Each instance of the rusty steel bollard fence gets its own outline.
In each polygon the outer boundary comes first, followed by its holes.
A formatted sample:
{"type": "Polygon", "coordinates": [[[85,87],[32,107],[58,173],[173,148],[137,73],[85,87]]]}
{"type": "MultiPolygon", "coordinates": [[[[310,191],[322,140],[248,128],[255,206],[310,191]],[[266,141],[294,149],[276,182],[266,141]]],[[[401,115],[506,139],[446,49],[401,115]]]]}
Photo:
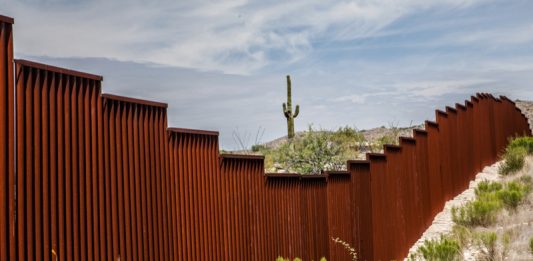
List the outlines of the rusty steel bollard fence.
{"type": "Polygon", "coordinates": [[[275,260],[278,256],[308,260],[352,260],[346,247],[332,240],[338,238],[354,248],[360,260],[386,260],[403,258],[412,244],[418,239],[447,201],[465,189],[476,173],[497,160],[511,137],[532,134],[526,118],[509,98],[480,93],[461,104],[436,111],[435,121],[426,121],[424,129],[413,130],[413,137],[401,137],[398,145],[385,145],[383,153],[368,153],[365,160],[347,161],[347,171],[327,171],[319,175],[302,175],[295,173],[264,173],[264,156],[219,154],[218,132],[167,127],[167,104],[102,93],[103,77],[24,60],[13,60],[12,18],[0,16],[0,121],[2,125],[0,139],[0,260],[275,260]]]}

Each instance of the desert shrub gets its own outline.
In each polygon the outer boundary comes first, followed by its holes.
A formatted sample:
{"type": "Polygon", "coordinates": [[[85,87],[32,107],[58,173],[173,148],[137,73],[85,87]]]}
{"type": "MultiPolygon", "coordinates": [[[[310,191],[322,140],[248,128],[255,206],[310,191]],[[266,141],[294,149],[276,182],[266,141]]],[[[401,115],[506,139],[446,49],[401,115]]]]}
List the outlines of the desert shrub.
{"type": "Polygon", "coordinates": [[[256,145],[252,145],[251,150],[254,152],[259,152],[266,149],[264,145],[260,144],[254,144],[256,145]]]}
{"type": "Polygon", "coordinates": [[[453,239],[454,239],[458,242],[461,247],[468,245],[471,242],[472,234],[471,230],[467,227],[460,225],[455,224],[452,228],[452,232],[451,235],[453,239]]]}
{"type": "Polygon", "coordinates": [[[501,183],[497,182],[491,182],[486,180],[482,180],[475,189],[475,192],[476,196],[480,196],[480,195],[489,193],[496,192],[502,189],[503,187],[503,185],[501,183]]]}
{"type": "Polygon", "coordinates": [[[525,148],[528,154],[533,154],[533,137],[520,137],[514,139],[509,143],[508,148],[525,148]]]}
{"type": "Polygon", "coordinates": [[[479,183],[475,190],[476,199],[461,206],[452,208],[452,219],[456,224],[469,227],[478,226],[487,226],[493,223],[499,210],[503,207],[514,210],[527,196],[531,192],[532,186],[531,177],[524,176],[509,182],[505,183],[483,181],[479,183]]]}
{"type": "Polygon", "coordinates": [[[498,238],[496,233],[494,232],[488,231],[490,232],[479,232],[475,234],[476,241],[475,239],[475,241],[477,245],[481,255],[482,259],[487,260],[494,260],[496,259],[497,251],[497,240],[498,238]]]}
{"type": "Polygon", "coordinates": [[[476,260],[485,260],[489,261],[502,260],[506,260],[507,255],[509,250],[509,246],[511,242],[512,232],[511,230],[507,230],[499,236],[496,232],[490,231],[485,231],[475,232],[473,235],[473,244],[477,249],[477,253],[476,260]]]}
{"type": "Polygon", "coordinates": [[[514,209],[524,200],[531,190],[531,183],[527,178],[525,179],[520,178],[518,181],[512,181],[505,184],[505,188],[495,193],[502,202],[504,206],[509,208],[514,209]]]}
{"type": "Polygon", "coordinates": [[[529,241],[529,245],[530,251],[533,255],[533,237],[531,237],[529,241]]]}
{"type": "Polygon", "coordinates": [[[500,259],[504,260],[507,255],[509,251],[509,249],[512,239],[513,234],[512,230],[506,230],[503,234],[501,238],[502,246],[501,256],[502,258],[500,259]]]}
{"type": "Polygon", "coordinates": [[[456,207],[452,208],[452,220],[457,224],[469,227],[476,226],[487,226],[491,224],[495,221],[497,212],[501,207],[501,203],[495,195],[491,194],[486,194],[485,196],[479,197],[475,200],[467,203],[461,207],[456,207]]]}
{"type": "Polygon", "coordinates": [[[457,260],[461,253],[461,247],[458,241],[448,236],[441,235],[440,239],[428,240],[424,241],[423,245],[419,247],[416,253],[416,257],[422,258],[426,260],[437,261],[448,261],[457,260]]]}
{"type": "Polygon", "coordinates": [[[499,173],[503,175],[507,175],[515,173],[523,168],[525,161],[525,157],[527,154],[526,148],[520,147],[508,147],[505,152],[503,156],[504,162],[500,165],[499,169],[499,173]]]}
{"type": "Polygon", "coordinates": [[[307,132],[294,138],[292,141],[285,143],[274,149],[256,148],[265,155],[265,168],[270,169],[276,165],[283,170],[305,174],[318,174],[323,170],[345,170],[347,160],[357,158],[360,150],[359,146],[364,140],[364,136],[354,128],[348,127],[343,127],[334,132],[314,129],[310,126],[307,132]]]}

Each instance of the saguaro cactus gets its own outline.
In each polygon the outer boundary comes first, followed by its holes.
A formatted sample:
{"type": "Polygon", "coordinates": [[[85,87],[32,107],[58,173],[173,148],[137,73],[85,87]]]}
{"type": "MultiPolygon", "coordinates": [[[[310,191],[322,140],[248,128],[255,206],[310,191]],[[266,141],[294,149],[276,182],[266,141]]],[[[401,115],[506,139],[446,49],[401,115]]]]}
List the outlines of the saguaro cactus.
{"type": "Polygon", "coordinates": [[[287,103],[283,103],[283,112],[287,120],[288,134],[288,138],[291,139],[294,137],[294,118],[298,117],[299,111],[299,105],[296,105],[294,113],[293,114],[292,107],[291,86],[291,84],[290,75],[287,75],[287,103]]]}

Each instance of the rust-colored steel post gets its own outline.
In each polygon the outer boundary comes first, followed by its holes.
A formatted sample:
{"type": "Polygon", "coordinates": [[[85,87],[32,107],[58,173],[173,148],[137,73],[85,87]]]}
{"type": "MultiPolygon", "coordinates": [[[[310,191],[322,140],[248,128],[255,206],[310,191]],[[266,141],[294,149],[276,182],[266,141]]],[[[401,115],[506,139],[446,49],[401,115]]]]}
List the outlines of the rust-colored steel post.
{"type": "Polygon", "coordinates": [[[459,138],[457,126],[457,120],[458,116],[457,112],[454,108],[446,106],[448,129],[448,137],[447,135],[449,145],[448,150],[449,158],[449,162],[446,163],[450,165],[450,173],[449,173],[451,180],[451,192],[449,199],[453,198],[453,196],[458,194],[460,190],[460,171],[459,162],[460,152],[458,144],[459,142],[459,138]]]}
{"type": "Polygon", "coordinates": [[[403,186],[405,190],[405,208],[406,224],[405,228],[406,234],[406,244],[404,248],[402,248],[402,253],[406,253],[412,244],[416,242],[422,233],[423,233],[421,223],[424,219],[423,214],[422,196],[420,192],[421,188],[420,183],[422,179],[418,171],[416,164],[416,151],[418,145],[415,138],[407,137],[400,137],[399,141],[402,148],[401,155],[403,166],[402,170],[403,174],[403,186]]]}
{"type": "Polygon", "coordinates": [[[387,159],[386,163],[385,186],[384,196],[386,209],[389,214],[382,217],[382,222],[389,232],[389,236],[384,239],[387,247],[387,254],[386,259],[388,260],[400,258],[399,254],[401,253],[408,243],[407,242],[407,221],[408,217],[406,200],[407,194],[406,179],[404,170],[406,166],[402,156],[402,147],[400,146],[386,144],[388,145],[384,145],[384,153],[387,159]],[[396,221],[392,222],[386,220],[385,216],[394,216],[396,221]]]}
{"type": "Polygon", "coordinates": [[[110,155],[111,161],[105,166],[106,172],[105,176],[110,178],[110,186],[106,188],[105,200],[111,213],[106,219],[112,225],[107,227],[107,240],[112,241],[107,244],[108,252],[113,258],[132,259],[144,259],[149,256],[163,258],[170,255],[168,247],[173,239],[166,234],[170,231],[167,209],[169,202],[166,191],[167,182],[165,173],[167,160],[166,145],[166,104],[107,94],[102,94],[104,131],[105,141],[104,155],[110,155]]]}
{"type": "Polygon", "coordinates": [[[303,249],[301,255],[304,260],[319,260],[320,258],[329,256],[329,248],[328,225],[327,214],[323,211],[328,209],[327,204],[326,175],[302,175],[300,183],[301,187],[301,201],[302,211],[301,217],[303,249]]]}
{"type": "Polygon", "coordinates": [[[278,256],[282,256],[290,259],[302,256],[304,247],[303,237],[308,236],[302,225],[302,219],[304,221],[307,208],[301,204],[306,202],[301,197],[302,194],[299,174],[265,174],[266,180],[265,184],[267,209],[268,226],[267,233],[269,239],[267,243],[269,246],[267,249],[267,255],[265,259],[270,260],[274,259],[278,256]],[[294,236],[301,240],[294,240],[294,236]],[[295,233],[291,232],[296,229],[295,233]]]}
{"type": "Polygon", "coordinates": [[[374,258],[368,260],[389,260],[393,254],[392,249],[388,243],[397,237],[395,231],[390,229],[390,223],[388,219],[390,216],[395,214],[392,210],[387,198],[392,194],[386,185],[387,179],[387,158],[384,154],[370,153],[365,155],[370,163],[370,187],[372,207],[372,228],[373,240],[372,244],[373,248],[367,251],[372,251],[372,254],[365,252],[368,250],[362,249],[362,256],[370,256],[374,258]]]}
{"type": "Polygon", "coordinates": [[[339,238],[354,247],[359,254],[360,252],[360,244],[356,243],[354,223],[357,223],[357,218],[355,214],[355,209],[359,201],[355,201],[354,196],[354,187],[352,184],[352,176],[350,172],[344,171],[328,171],[326,174],[328,178],[327,183],[327,214],[328,226],[329,258],[332,260],[351,260],[349,254],[343,246],[333,241],[332,238],[339,238]]]}
{"type": "Polygon", "coordinates": [[[15,218],[15,190],[16,186],[15,181],[15,126],[14,79],[13,56],[13,41],[12,26],[15,21],[11,18],[0,15],[0,120],[1,127],[0,134],[0,185],[1,189],[0,196],[0,259],[5,260],[11,259],[14,260],[16,255],[15,218]]]}
{"type": "Polygon", "coordinates": [[[467,188],[470,180],[472,180],[477,172],[476,168],[475,149],[474,141],[475,139],[473,123],[474,110],[473,109],[473,103],[465,99],[465,115],[464,119],[463,124],[465,139],[465,145],[464,143],[465,151],[465,169],[466,180],[465,182],[467,188]]]}
{"type": "Polygon", "coordinates": [[[439,127],[439,135],[440,161],[442,184],[443,188],[444,202],[452,198],[453,196],[453,169],[450,149],[452,145],[450,140],[451,136],[451,130],[449,117],[448,113],[437,110],[436,113],[436,120],[439,127]]]}
{"type": "MultiPolygon", "coordinates": [[[[243,190],[244,183],[240,184],[238,179],[239,175],[229,176],[221,173],[219,163],[218,140],[218,132],[173,128],[169,128],[168,132],[170,171],[170,190],[174,192],[174,200],[179,207],[175,207],[175,215],[168,218],[174,221],[175,226],[171,241],[168,246],[177,245],[173,255],[178,259],[199,260],[207,260],[219,258],[242,258],[246,251],[243,247],[239,248],[238,242],[244,242],[244,237],[237,237],[246,221],[244,215],[245,211],[243,203],[248,197],[243,190]],[[218,248],[217,244],[222,244],[223,248],[218,248]],[[242,194],[242,199],[236,196],[242,194]]],[[[239,164],[239,162],[232,162],[232,164],[239,164]]]]}
{"type": "Polygon", "coordinates": [[[361,260],[374,260],[374,235],[378,236],[380,227],[378,227],[373,218],[377,214],[374,209],[372,201],[374,200],[372,189],[377,189],[375,182],[375,179],[371,179],[370,168],[370,160],[353,160],[348,162],[348,166],[352,179],[353,200],[352,207],[354,211],[354,223],[352,232],[356,241],[355,248],[358,254],[358,258],[361,260]]]}
{"type": "Polygon", "coordinates": [[[424,220],[424,226],[418,225],[419,230],[417,236],[420,236],[424,231],[426,227],[429,227],[433,218],[431,211],[431,197],[430,176],[431,174],[429,169],[428,140],[428,131],[419,129],[413,129],[413,136],[416,142],[415,160],[414,158],[415,166],[415,178],[413,182],[417,183],[417,188],[416,193],[418,198],[420,198],[420,205],[421,219],[414,221],[418,224],[420,220],[424,220]]]}
{"type": "Polygon", "coordinates": [[[19,213],[17,230],[19,259],[33,259],[54,260],[59,257],[65,259],[93,259],[93,246],[94,238],[91,215],[93,210],[90,198],[91,180],[96,172],[91,170],[91,156],[96,150],[96,143],[92,147],[92,140],[97,141],[96,130],[101,127],[90,118],[95,116],[97,94],[99,94],[101,77],[22,60],[16,60],[17,73],[16,77],[18,106],[16,116],[18,132],[17,144],[18,152],[17,156],[18,180],[17,188],[19,197],[17,201],[19,213]]]}
{"type": "MultiPolygon", "coordinates": [[[[235,182],[242,183],[235,200],[240,201],[245,211],[243,211],[245,223],[240,224],[242,231],[245,235],[242,241],[238,244],[225,246],[223,250],[226,251],[225,259],[228,260],[239,258],[235,254],[242,252],[238,255],[246,260],[264,260],[266,254],[264,250],[268,235],[265,232],[264,219],[267,214],[264,210],[264,202],[266,199],[263,194],[264,180],[263,172],[264,168],[264,156],[224,154],[220,156],[221,172],[221,178],[224,180],[234,180],[235,182]]],[[[222,225],[218,227],[220,233],[223,233],[222,237],[230,237],[230,233],[235,237],[242,237],[242,235],[233,234],[236,230],[232,230],[219,220],[214,221],[222,225]]],[[[229,209],[235,209],[240,206],[232,202],[228,202],[231,204],[222,206],[222,208],[229,209]]],[[[235,220],[237,216],[230,214],[236,211],[231,211],[223,220],[235,220]]],[[[227,194],[222,192],[222,196],[227,194]]]]}
{"type": "Polygon", "coordinates": [[[440,144],[440,139],[439,126],[436,122],[430,121],[425,121],[425,128],[428,134],[427,159],[428,168],[429,174],[429,181],[431,208],[431,216],[434,217],[440,210],[444,206],[445,198],[445,193],[443,184],[443,178],[441,166],[440,151],[441,153],[440,144]]]}
{"type": "MultiPolygon", "coordinates": [[[[265,235],[257,229],[259,228],[257,220],[259,219],[257,208],[260,206],[259,200],[263,200],[262,195],[258,195],[256,190],[252,189],[262,184],[263,176],[263,156],[225,154],[220,156],[221,162],[221,178],[234,186],[231,190],[224,188],[227,193],[223,193],[219,196],[229,196],[225,201],[223,208],[229,210],[223,219],[230,221],[235,219],[236,223],[228,222],[219,227],[223,237],[233,238],[224,249],[226,253],[225,259],[260,260],[264,257],[258,254],[261,244],[257,234],[265,235]]],[[[213,220],[213,222],[218,222],[218,220],[213,220]]]]}
{"type": "Polygon", "coordinates": [[[457,157],[458,177],[457,182],[458,180],[458,190],[455,195],[460,193],[468,187],[468,183],[470,179],[466,167],[466,162],[468,155],[466,154],[467,150],[466,148],[467,140],[467,132],[465,128],[466,114],[466,108],[463,104],[456,103],[455,109],[457,113],[456,124],[456,128],[457,142],[456,144],[457,148],[456,153],[457,157]]]}

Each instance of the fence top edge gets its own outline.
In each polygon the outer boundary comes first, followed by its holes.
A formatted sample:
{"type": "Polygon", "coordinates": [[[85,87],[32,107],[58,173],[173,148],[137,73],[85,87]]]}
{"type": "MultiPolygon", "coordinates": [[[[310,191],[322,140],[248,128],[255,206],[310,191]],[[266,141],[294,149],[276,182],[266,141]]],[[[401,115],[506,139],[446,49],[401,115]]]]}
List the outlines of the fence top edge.
{"type": "Polygon", "coordinates": [[[138,104],[150,106],[155,107],[165,108],[165,109],[169,106],[165,103],[158,102],[146,100],[134,98],[122,96],[111,94],[106,93],[101,95],[102,97],[103,98],[122,102],[138,104]]]}
{"type": "Polygon", "coordinates": [[[329,176],[330,175],[335,176],[340,175],[338,176],[344,175],[348,175],[352,174],[348,171],[324,171],[324,175],[325,174],[329,176]]]}
{"type": "Polygon", "coordinates": [[[439,124],[438,123],[434,121],[426,120],[425,123],[426,127],[431,127],[438,128],[439,126],[439,124]]]}
{"type": "Polygon", "coordinates": [[[473,103],[471,101],[465,100],[465,105],[468,107],[473,107],[473,103]]]}
{"type": "Polygon", "coordinates": [[[41,63],[36,62],[22,59],[16,59],[14,60],[15,64],[34,68],[67,75],[78,77],[85,78],[98,81],[103,81],[103,76],[87,73],[69,69],[65,68],[58,67],[41,63]]]}
{"type": "Polygon", "coordinates": [[[268,178],[300,178],[301,174],[295,173],[265,173],[264,176],[268,178]]]}
{"type": "Polygon", "coordinates": [[[185,134],[195,134],[202,135],[215,136],[219,136],[219,132],[218,131],[200,130],[194,129],[180,128],[170,127],[172,128],[167,128],[167,131],[171,133],[176,133],[176,134],[180,133],[185,134]]]}
{"type": "Polygon", "coordinates": [[[14,19],[11,17],[0,15],[0,22],[2,22],[10,24],[14,24],[14,19]]]}
{"type": "Polygon", "coordinates": [[[437,109],[436,111],[435,109],[437,116],[441,115],[439,116],[447,117],[448,115],[448,113],[443,111],[439,109],[437,109]]]}
{"type": "Polygon", "coordinates": [[[462,111],[466,110],[466,106],[462,104],[458,103],[456,103],[456,110],[459,109],[464,110],[462,111]]]}
{"type": "Polygon", "coordinates": [[[264,160],[264,155],[255,155],[239,154],[235,154],[225,153],[220,155],[220,158],[225,159],[234,159],[251,160],[264,160]]]}
{"type": "Polygon", "coordinates": [[[399,138],[400,144],[405,143],[412,144],[416,144],[416,139],[412,137],[400,136],[399,138]]]}
{"type": "Polygon", "coordinates": [[[387,152],[397,152],[402,150],[402,146],[398,145],[388,144],[387,144],[383,145],[383,146],[385,154],[385,156],[387,152]]]}
{"type": "Polygon", "coordinates": [[[368,160],[348,160],[347,163],[348,165],[355,164],[353,165],[364,164],[368,164],[371,162],[368,160]]]}
{"type": "Polygon", "coordinates": [[[448,106],[446,106],[446,111],[447,113],[452,112],[453,113],[457,113],[457,110],[455,108],[448,106]]]}
{"type": "Polygon", "coordinates": [[[301,179],[326,179],[328,175],[324,174],[304,174],[302,175],[302,174],[300,175],[301,179]]]}
{"type": "Polygon", "coordinates": [[[385,159],[388,157],[383,153],[366,153],[366,157],[370,162],[371,164],[372,160],[373,159],[385,159]]]}
{"type": "Polygon", "coordinates": [[[501,94],[500,99],[505,100],[513,104],[515,104],[515,102],[507,97],[507,96],[502,95],[501,94]]]}
{"type": "Polygon", "coordinates": [[[426,136],[428,133],[428,131],[423,129],[413,129],[413,133],[416,137],[416,135],[421,135],[426,136]]]}
{"type": "Polygon", "coordinates": [[[475,96],[471,96],[471,100],[476,101],[474,102],[479,102],[479,98],[475,96]]]}

